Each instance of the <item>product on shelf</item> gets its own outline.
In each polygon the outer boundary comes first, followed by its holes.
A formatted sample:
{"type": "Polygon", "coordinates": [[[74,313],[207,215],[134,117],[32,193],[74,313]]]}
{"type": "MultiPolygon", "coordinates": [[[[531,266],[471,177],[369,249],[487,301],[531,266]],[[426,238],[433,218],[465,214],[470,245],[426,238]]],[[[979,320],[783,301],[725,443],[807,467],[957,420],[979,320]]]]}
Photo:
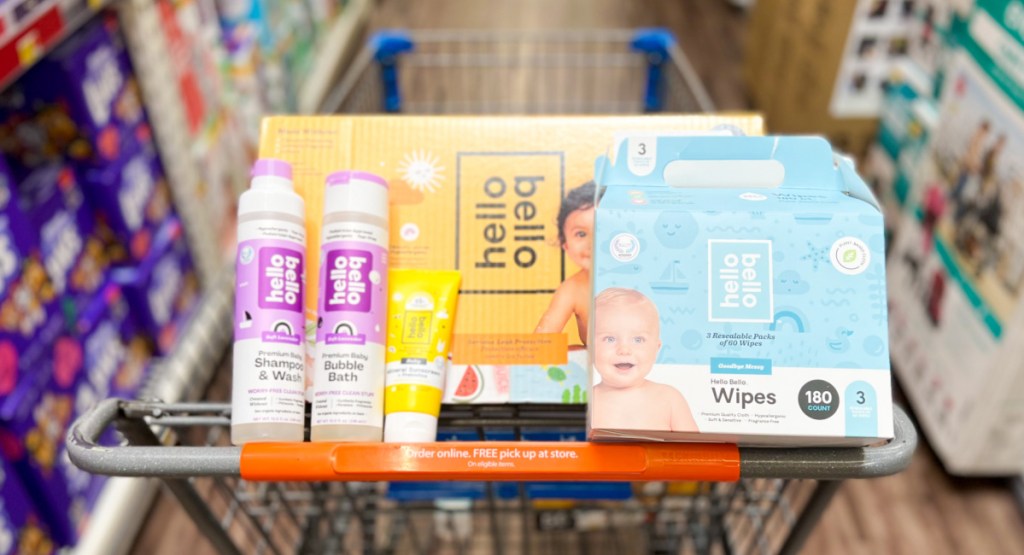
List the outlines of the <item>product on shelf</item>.
{"type": "Polygon", "coordinates": [[[304,433],[305,392],[312,384],[312,375],[307,373],[307,360],[314,355],[307,350],[303,304],[309,277],[303,279],[304,269],[308,268],[304,201],[293,189],[291,165],[280,160],[263,158],[254,163],[251,187],[239,199],[234,332],[231,441],[237,445],[253,441],[302,441],[304,433]]]}
{"type": "Polygon", "coordinates": [[[56,551],[56,545],[50,536],[48,528],[39,511],[20,482],[13,468],[6,462],[9,450],[19,448],[15,445],[5,444],[0,449],[4,454],[3,460],[0,460],[0,555],[17,555],[30,554],[47,555],[56,551]]]}
{"type": "Polygon", "coordinates": [[[147,255],[136,265],[118,268],[113,271],[113,279],[119,284],[130,303],[133,317],[143,331],[153,339],[157,352],[162,355],[170,354],[177,345],[178,338],[198,302],[199,296],[199,284],[193,263],[183,236],[180,222],[175,217],[166,221],[156,233],[147,255]]]}
{"type": "Polygon", "coordinates": [[[4,404],[4,399],[15,391],[30,373],[48,346],[65,327],[65,322],[60,310],[57,291],[48,277],[39,248],[38,236],[19,207],[12,176],[0,158],[0,286],[0,392],[0,407],[4,404]]]}
{"type": "Polygon", "coordinates": [[[826,140],[808,137],[635,137],[621,143],[614,162],[605,157],[598,161],[595,182],[604,189],[593,216],[591,335],[588,345],[594,370],[587,408],[590,439],[716,441],[765,444],[865,445],[894,435],[889,365],[883,225],[877,202],[848,160],[837,160],[826,140]]]}
{"type": "Polygon", "coordinates": [[[0,122],[10,134],[0,147],[20,177],[41,166],[58,162],[69,162],[81,167],[106,164],[120,159],[122,150],[150,140],[150,132],[135,79],[124,47],[117,32],[117,19],[105,13],[81,29],[37,65],[5,93],[0,112],[0,122]]]}
{"type": "Polygon", "coordinates": [[[775,133],[811,133],[827,135],[837,149],[862,157],[877,134],[877,119],[895,67],[901,65],[914,68],[913,73],[928,86],[939,77],[935,60],[941,59],[948,47],[949,29],[959,14],[967,13],[970,3],[959,0],[925,0],[914,2],[866,0],[766,0],[757,2],[751,21],[751,36],[744,62],[744,78],[756,108],[764,112],[768,128],[775,133]]]}
{"type": "Polygon", "coordinates": [[[48,166],[36,170],[17,185],[17,200],[21,211],[34,226],[33,231],[38,239],[44,267],[57,296],[67,296],[68,302],[84,302],[97,292],[106,278],[109,267],[109,257],[92,215],[86,204],[79,184],[70,168],[65,166],[48,166]]]}
{"type": "MultiPolygon", "coordinates": [[[[590,259],[566,250],[559,238],[558,213],[569,192],[592,180],[595,158],[605,152],[620,131],[707,132],[717,127],[737,128],[751,135],[763,132],[758,116],[590,117],[275,117],[266,119],[260,153],[285,158],[294,165],[296,190],[306,199],[308,235],[306,285],[311,292],[318,289],[324,183],[327,175],[339,168],[368,168],[388,181],[390,195],[389,266],[396,269],[459,270],[463,276],[452,344],[453,360],[446,381],[444,401],[474,403],[585,403],[588,384],[586,353],[578,331],[585,328],[572,315],[549,333],[534,333],[563,281],[581,272],[590,259]]],[[[316,331],[316,296],[307,294],[307,342],[316,331]]]]}
{"type": "MultiPolygon", "coordinates": [[[[131,397],[137,392],[145,367],[137,369],[139,358],[130,358],[122,334],[129,311],[116,284],[108,281],[77,315],[72,326],[48,345],[21,386],[5,400],[0,418],[0,431],[5,441],[19,446],[8,458],[32,496],[36,500],[54,538],[61,545],[71,545],[78,539],[101,491],[106,477],[91,474],[71,464],[65,448],[65,437],[70,423],[114,392],[118,395],[131,397]]],[[[100,439],[107,446],[118,440],[111,430],[100,439]]]]}
{"type": "Polygon", "coordinates": [[[151,144],[145,144],[123,152],[120,158],[107,164],[82,171],[83,181],[82,189],[87,201],[93,207],[96,217],[102,224],[101,229],[109,229],[111,236],[108,241],[110,255],[114,262],[142,262],[151,251],[155,234],[174,213],[169,187],[159,159],[151,144]]]}
{"type": "Polygon", "coordinates": [[[327,176],[324,207],[321,256],[323,260],[319,291],[312,402],[311,441],[381,441],[383,437],[384,407],[385,340],[387,336],[388,280],[388,218],[389,208],[387,182],[373,174],[355,171],[340,171],[327,176]]]}
{"type": "Polygon", "coordinates": [[[452,342],[451,338],[459,293],[460,275],[459,271],[417,270],[394,270],[389,275],[386,371],[384,395],[384,442],[430,442],[436,439],[439,413],[452,342]]]}
{"type": "Polygon", "coordinates": [[[950,57],[939,99],[937,124],[920,159],[908,209],[898,230],[890,261],[890,294],[893,366],[922,426],[947,469],[958,474],[1019,474],[1024,438],[1024,408],[1017,394],[1024,385],[1018,340],[1022,290],[1024,286],[1024,181],[1019,153],[1024,149],[1024,81],[1016,70],[1024,44],[1015,31],[1013,13],[1002,2],[981,1],[956,42],[962,46],[950,57]]]}
{"type": "MultiPolygon", "coordinates": [[[[880,114],[878,142],[870,147],[860,171],[881,203],[885,216],[887,239],[891,237],[902,218],[902,213],[911,199],[913,183],[918,181],[916,177],[929,136],[938,119],[934,101],[907,81],[894,81],[887,95],[880,114]]],[[[887,249],[891,246],[887,241],[887,249]]]]}

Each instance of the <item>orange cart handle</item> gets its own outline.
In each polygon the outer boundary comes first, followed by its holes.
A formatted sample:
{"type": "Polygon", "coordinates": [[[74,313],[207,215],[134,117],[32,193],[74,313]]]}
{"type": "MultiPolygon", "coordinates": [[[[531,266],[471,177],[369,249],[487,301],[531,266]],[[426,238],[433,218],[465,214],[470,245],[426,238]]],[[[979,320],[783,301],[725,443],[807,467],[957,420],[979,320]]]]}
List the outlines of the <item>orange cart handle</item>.
{"type": "Polygon", "coordinates": [[[449,442],[414,444],[358,443],[251,443],[242,447],[240,471],[243,479],[265,481],[396,481],[429,480],[485,481],[639,481],[656,480],[735,481],[740,478],[740,456],[738,446],[730,444],[637,444],[568,442],[449,442]]]}

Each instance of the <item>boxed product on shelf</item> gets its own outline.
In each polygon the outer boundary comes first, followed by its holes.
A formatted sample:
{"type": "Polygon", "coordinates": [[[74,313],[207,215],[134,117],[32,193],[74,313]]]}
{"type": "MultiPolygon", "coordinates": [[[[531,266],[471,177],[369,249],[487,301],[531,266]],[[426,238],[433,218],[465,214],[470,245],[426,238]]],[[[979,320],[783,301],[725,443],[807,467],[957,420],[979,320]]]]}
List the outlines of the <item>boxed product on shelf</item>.
{"type": "Polygon", "coordinates": [[[250,156],[243,142],[237,121],[236,107],[243,99],[235,89],[232,77],[227,74],[228,55],[224,45],[216,7],[214,0],[189,0],[182,2],[158,1],[158,8],[180,91],[179,95],[184,106],[189,136],[192,144],[191,154],[200,173],[200,189],[203,193],[203,204],[213,221],[225,223],[217,231],[220,236],[230,235],[226,231],[234,226],[223,215],[231,213],[231,201],[239,192],[235,184],[244,183],[250,156]]]}
{"type": "MultiPolygon", "coordinates": [[[[306,291],[317,291],[324,182],[327,174],[344,169],[371,171],[388,181],[391,201],[389,264],[394,269],[460,269],[461,285],[445,402],[488,403],[531,402],[586,403],[585,308],[577,310],[564,300],[586,295],[590,251],[578,243],[586,241],[586,229],[566,231],[570,216],[585,228],[588,209],[593,203],[593,163],[621,131],[707,132],[719,126],[760,135],[762,121],[755,115],[716,116],[602,117],[273,117],[264,121],[260,157],[280,158],[292,164],[296,190],[305,197],[307,216],[306,291]],[[564,291],[558,303],[552,300],[559,289],[564,291]]],[[[316,295],[307,295],[307,343],[312,354],[316,327],[316,295]]]]}
{"type": "Polygon", "coordinates": [[[55,552],[57,547],[51,538],[45,521],[20,482],[14,470],[6,461],[6,449],[16,448],[12,446],[5,446],[4,460],[0,460],[0,555],[13,555],[30,554],[47,555],[55,552]]]}
{"type": "Polygon", "coordinates": [[[132,314],[143,330],[153,338],[158,354],[170,354],[176,343],[180,332],[197,304],[199,297],[199,284],[192,260],[183,236],[180,222],[172,218],[165,223],[155,236],[149,254],[137,265],[115,269],[112,274],[114,279],[122,288],[131,305],[132,314]]]}
{"type": "Polygon", "coordinates": [[[74,173],[69,167],[56,165],[37,169],[17,185],[17,197],[20,210],[34,226],[33,232],[37,236],[46,273],[58,296],[66,296],[73,301],[86,300],[96,293],[105,280],[109,267],[109,261],[104,242],[98,232],[95,220],[84,200],[83,193],[74,173]]]}
{"type": "Polygon", "coordinates": [[[1015,32],[1013,13],[1000,2],[980,1],[957,42],[962,47],[950,57],[939,99],[939,123],[931,136],[914,187],[913,201],[897,235],[890,266],[890,304],[893,323],[892,350],[894,368],[932,445],[950,472],[968,474],[1006,474],[1019,472],[1024,436],[1024,407],[1017,393],[1024,378],[1018,342],[1022,287],[1024,283],[1024,210],[1024,171],[1016,154],[1024,147],[1024,81],[1016,70],[1024,50],[1024,43],[1015,32]]]}
{"type": "Polygon", "coordinates": [[[285,72],[278,57],[273,56],[274,39],[268,22],[265,18],[264,2],[253,0],[219,0],[218,5],[225,42],[234,62],[247,69],[254,84],[258,83],[254,90],[261,105],[260,114],[265,107],[268,112],[286,111],[287,94],[284,82],[280,79],[285,72]]]}
{"type": "Polygon", "coordinates": [[[83,195],[93,209],[97,218],[112,235],[109,242],[111,258],[116,262],[143,260],[149,252],[154,235],[174,212],[169,187],[160,161],[150,142],[127,148],[118,159],[106,164],[81,171],[83,195]]]}
{"type": "Polygon", "coordinates": [[[770,0],[757,3],[752,19],[751,39],[745,60],[744,79],[757,108],[764,112],[768,129],[776,133],[824,133],[838,149],[862,157],[875,137],[877,120],[894,65],[910,61],[925,82],[935,79],[937,62],[948,48],[946,36],[956,13],[968,11],[970,2],[955,0],[908,2],[865,0],[770,0]]]}
{"type": "MultiPolygon", "coordinates": [[[[36,361],[32,373],[3,404],[0,414],[0,433],[8,441],[21,447],[8,457],[30,493],[37,502],[55,541],[62,545],[72,545],[79,536],[101,492],[106,477],[88,473],[69,462],[64,442],[67,429],[73,421],[109,395],[134,396],[143,379],[148,357],[132,356],[122,336],[129,311],[117,285],[109,280],[77,315],[71,328],[48,345],[43,356],[36,361]]],[[[110,431],[101,438],[101,444],[110,445],[117,441],[116,434],[110,431]]]]}
{"type": "Polygon", "coordinates": [[[713,441],[773,445],[787,444],[864,445],[894,436],[888,346],[883,219],[877,202],[848,160],[837,159],[827,141],[813,137],[634,137],[621,143],[614,161],[606,157],[597,162],[595,182],[604,189],[593,216],[593,303],[590,315],[592,386],[588,402],[588,437],[602,440],[713,441]]]}
{"type": "Polygon", "coordinates": [[[938,116],[934,102],[925,92],[906,81],[895,81],[887,94],[880,115],[878,140],[870,148],[861,169],[862,174],[881,203],[885,216],[887,238],[891,236],[900,223],[902,212],[910,200],[912,188],[931,131],[936,125],[938,116]]]}
{"type": "Polygon", "coordinates": [[[149,141],[150,132],[136,82],[123,44],[118,33],[116,18],[109,14],[103,14],[86,25],[40,62],[5,94],[4,119],[12,127],[28,127],[21,131],[13,130],[20,138],[4,148],[11,162],[20,165],[27,172],[42,164],[65,161],[83,165],[105,164],[120,158],[123,149],[136,143],[149,141]]]}
{"type": "Polygon", "coordinates": [[[45,349],[66,326],[59,307],[57,292],[48,277],[39,249],[38,238],[18,204],[12,176],[0,158],[0,362],[0,405],[32,371],[35,364],[43,355],[45,349]]]}
{"type": "Polygon", "coordinates": [[[64,479],[61,458],[64,448],[65,433],[73,420],[76,390],[82,374],[82,355],[80,346],[74,338],[64,334],[47,347],[45,355],[34,363],[33,371],[5,401],[0,418],[0,432],[9,443],[18,445],[18,449],[12,451],[7,459],[14,467],[33,499],[38,503],[55,541],[61,545],[73,542],[76,536],[76,527],[69,518],[67,509],[70,505],[67,483],[64,479]]]}

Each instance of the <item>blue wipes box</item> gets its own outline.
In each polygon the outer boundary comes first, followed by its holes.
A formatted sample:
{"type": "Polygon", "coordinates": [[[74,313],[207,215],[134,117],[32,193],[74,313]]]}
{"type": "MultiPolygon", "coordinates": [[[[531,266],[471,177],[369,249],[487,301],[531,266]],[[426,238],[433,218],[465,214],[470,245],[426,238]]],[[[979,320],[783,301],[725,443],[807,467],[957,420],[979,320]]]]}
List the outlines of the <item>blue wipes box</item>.
{"type": "Polygon", "coordinates": [[[599,185],[595,216],[592,278],[594,290],[588,345],[592,387],[588,412],[589,438],[596,440],[707,441],[762,445],[863,445],[894,436],[888,344],[883,219],[877,201],[846,159],[836,156],[827,142],[815,137],[636,137],[622,141],[614,157],[597,160],[595,182],[599,185]]]}

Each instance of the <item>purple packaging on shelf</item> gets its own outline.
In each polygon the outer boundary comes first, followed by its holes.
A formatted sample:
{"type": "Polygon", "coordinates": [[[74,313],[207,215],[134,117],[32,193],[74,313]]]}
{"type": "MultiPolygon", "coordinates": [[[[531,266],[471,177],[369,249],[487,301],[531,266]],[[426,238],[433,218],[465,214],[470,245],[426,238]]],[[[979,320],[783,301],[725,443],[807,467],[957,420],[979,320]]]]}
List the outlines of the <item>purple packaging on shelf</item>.
{"type": "Polygon", "coordinates": [[[120,156],[120,147],[138,140],[140,132],[143,139],[149,135],[146,120],[138,88],[119,29],[116,17],[100,16],[83,27],[55,50],[26,76],[25,90],[32,96],[54,101],[66,106],[71,116],[82,130],[84,135],[93,139],[94,154],[98,161],[117,160],[120,156]]]}
{"type": "Polygon", "coordinates": [[[194,309],[199,296],[199,284],[192,260],[183,236],[180,222],[173,217],[164,224],[154,238],[150,254],[140,263],[133,267],[118,268],[112,274],[115,281],[121,285],[130,304],[132,314],[142,327],[154,339],[157,354],[168,354],[173,348],[181,329],[194,309]]]}
{"type": "Polygon", "coordinates": [[[117,18],[104,13],[75,33],[11,87],[0,100],[0,150],[8,156],[19,179],[43,165],[70,160],[78,165],[102,165],[120,158],[123,147],[151,141],[151,133],[125,47],[118,31],[117,18]]]}
{"type": "Polygon", "coordinates": [[[95,405],[94,401],[108,397],[132,398],[137,394],[143,383],[152,357],[152,348],[148,337],[137,322],[131,316],[131,312],[121,287],[112,277],[99,295],[78,315],[73,331],[81,340],[84,352],[85,370],[85,382],[91,387],[76,398],[76,412],[83,412],[95,405]],[[89,392],[97,395],[95,400],[88,398],[89,392]]]}
{"type": "Polygon", "coordinates": [[[84,202],[81,190],[72,171],[67,166],[49,166],[35,171],[18,185],[18,203],[20,209],[35,226],[44,267],[58,297],[65,296],[76,304],[89,300],[103,284],[109,265],[104,243],[97,233],[93,217],[84,202]]]}
{"type": "Polygon", "coordinates": [[[55,546],[47,527],[39,512],[21,483],[13,468],[4,460],[0,460],[0,555],[31,554],[47,554],[55,552],[55,546]]]}
{"type": "Polygon", "coordinates": [[[67,511],[70,504],[67,485],[61,467],[64,454],[64,438],[74,416],[75,396],[83,364],[81,347],[77,339],[63,334],[47,350],[47,354],[33,365],[32,371],[5,401],[0,419],[1,443],[7,447],[5,457],[16,470],[27,490],[40,508],[55,541],[61,545],[67,545],[76,539],[76,527],[67,511]]]}
{"type": "Polygon", "coordinates": [[[11,175],[0,158],[0,413],[7,399],[20,385],[37,362],[46,355],[46,351],[64,327],[64,319],[58,307],[56,292],[45,271],[34,230],[18,206],[11,175]]]}
{"type": "MultiPolygon", "coordinates": [[[[71,545],[78,539],[105,484],[105,477],[91,474],[74,466],[67,455],[64,439],[71,422],[111,395],[126,396],[119,383],[129,363],[128,349],[121,336],[129,311],[119,286],[109,280],[79,312],[71,331],[58,337],[45,358],[36,365],[25,385],[9,398],[2,421],[5,436],[2,443],[20,447],[7,454],[29,490],[38,502],[55,540],[62,545],[71,545]]],[[[115,434],[109,433],[101,437],[101,444],[111,444],[117,441],[115,434]]],[[[141,381],[141,377],[132,380],[127,389],[136,388],[141,381]]]]}
{"type": "Polygon", "coordinates": [[[118,247],[110,251],[115,262],[140,262],[149,253],[154,234],[174,212],[168,184],[160,161],[152,145],[147,143],[126,151],[120,159],[109,164],[81,171],[83,192],[87,201],[93,208],[101,225],[110,230],[112,243],[118,247]]]}

